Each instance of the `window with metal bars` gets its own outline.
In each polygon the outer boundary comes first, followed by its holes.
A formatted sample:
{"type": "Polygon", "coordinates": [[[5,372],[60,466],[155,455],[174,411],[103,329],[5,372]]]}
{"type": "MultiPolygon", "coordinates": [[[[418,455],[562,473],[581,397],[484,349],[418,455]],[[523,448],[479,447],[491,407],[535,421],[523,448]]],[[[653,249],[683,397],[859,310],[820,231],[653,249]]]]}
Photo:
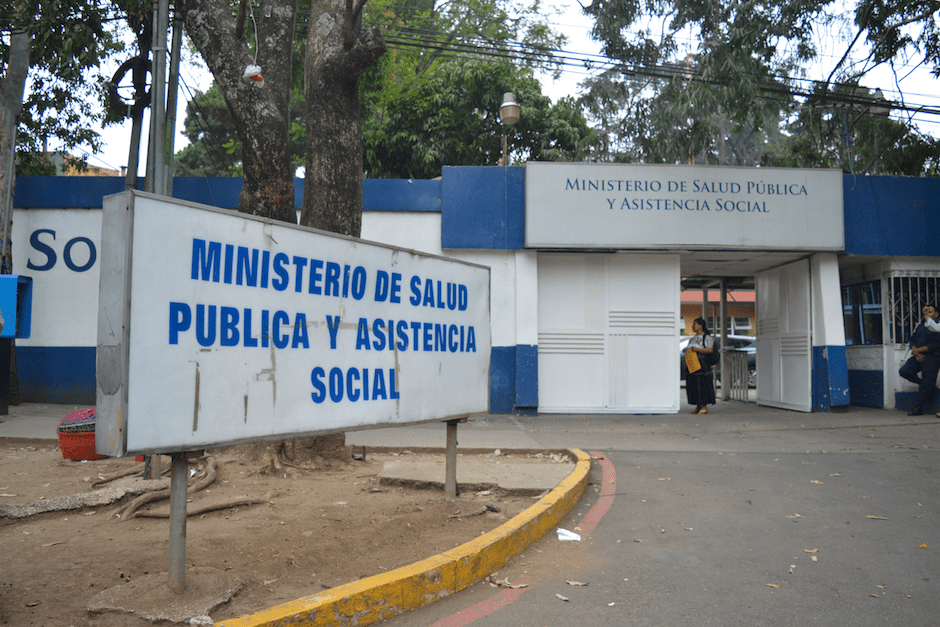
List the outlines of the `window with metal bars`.
{"type": "Polygon", "coordinates": [[[891,275],[887,278],[888,296],[885,302],[885,313],[888,317],[888,329],[892,343],[905,345],[909,343],[911,334],[922,318],[921,309],[927,305],[937,306],[940,299],[940,273],[929,272],[921,272],[914,276],[891,275]]]}

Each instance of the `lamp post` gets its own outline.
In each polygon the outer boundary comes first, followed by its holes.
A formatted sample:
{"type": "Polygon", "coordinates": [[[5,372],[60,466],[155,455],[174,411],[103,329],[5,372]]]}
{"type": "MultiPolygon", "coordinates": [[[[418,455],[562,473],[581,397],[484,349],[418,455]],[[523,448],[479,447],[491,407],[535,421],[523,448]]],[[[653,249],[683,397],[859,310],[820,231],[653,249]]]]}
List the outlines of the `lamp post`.
{"type": "Polygon", "coordinates": [[[513,92],[504,92],[503,102],[499,109],[499,113],[500,119],[503,125],[502,140],[502,147],[504,167],[508,167],[508,146],[506,130],[506,126],[515,124],[519,121],[520,113],[520,107],[514,100],[514,96],[513,92]]]}
{"type": "Polygon", "coordinates": [[[870,109],[871,113],[874,118],[874,152],[875,154],[873,172],[875,175],[880,174],[880,155],[881,151],[880,144],[880,127],[881,121],[888,118],[892,109],[890,101],[886,99],[880,87],[873,93],[874,104],[870,109]]]}

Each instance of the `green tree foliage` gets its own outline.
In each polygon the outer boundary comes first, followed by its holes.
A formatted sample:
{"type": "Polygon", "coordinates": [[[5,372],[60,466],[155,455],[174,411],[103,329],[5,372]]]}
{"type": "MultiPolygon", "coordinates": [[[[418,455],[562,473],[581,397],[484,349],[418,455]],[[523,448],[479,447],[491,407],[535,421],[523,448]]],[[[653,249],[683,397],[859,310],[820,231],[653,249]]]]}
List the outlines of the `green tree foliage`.
{"type": "Polygon", "coordinates": [[[785,167],[838,168],[847,173],[916,176],[936,176],[940,170],[940,141],[922,134],[907,123],[889,119],[883,102],[880,106],[870,106],[856,103],[866,100],[877,100],[867,89],[841,86],[833,91],[846,99],[842,107],[831,107],[832,91],[820,85],[821,98],[809,98],[787,125],[785,133],[768,148],[766,164],[785,167]]]}
{"type": "Polygon", "coordinates": [[[584,11],[595,18],[593,36],[602,42],[605,54],[619,61],[619,65],[586,83],[582,101],[589,119],[601,127],[604,144],[599,160],[714,163],[750,165],[771,163],[807,167],[822,165],[849,169],[893,161],[900,172],[930,172],[935,142],[918,134],[910,125],[881,121],[876,148],[871,93],[858,87],[866,71],[879,64],[918,55],[937,70],[940,52],[937,27],[933,18],[940,5],[937,1],[922,3],[863,0],[855,7],[855,30],[845,41],[845,54],[828,77],[817,82],[811,94],[804,94],[807,69],[818,60],[817,44],[829,27],[849,24],[842,7],[828,0],[798,0],[784,4],[776,0],[756,0],[744,3],[719,0],[594,0],[584,11]],[[854,45],[867,40],[872,54],[860,65],[845,64],[854,45]],[[896,150],[902,146],[915,157],[902,160],[896,150]],[[798,126],[787,128],[784,121],[795,118],[798,126]]]}
{"type": "MultiPolygon", "coordinates": [[[[218,87],[214,84],[207,92],[197,92],[187,105],[182,133],[190,143],[176,154],[175,173],[180,176],[238,176],[242,175],[241,156],[241,145],[238,139],[235,124],[227,105],[218,87]]],[[[290,119],[293,130],[289,147],[294,168],[303,165],[304,157],[303,136],[297,133],[297,129],[302,127],[304,102],[302,89],[291,89],[290,119]]]]}
{"type": "MultiPolygon", "coordinates": [[[[524,148],[514,141],[514,154],[561,159],[583,155],[589,133],[573,102],[565,101],[552,106],[549,99],[541,94],[529,68],[554,68],[551,51],[563,45],[564,37],[550,30],[547,16],[538,0],[525,4],[499,0],[474,0],[470,2],[439,2],[435,0],[369,0],[362,19],[366,27],[380,27],[391,48],[360,78],[360,100],[367,176],[427,178],[440,175],[441,165],[496,164],[500,153],[500,128],[496,114],[504,91],[515,91],[523,110],[523,119],[511,132],[526,139],[524,148]],[[429,82],[445,98],[463,93],[466,102],[449,109],[450,119],[431,122],[418,116],[423,102],[435,95],[429,93],[429,82]],[[439,133],[446,128],[449,137],[421,135],[425,133],[439,133]],[[421,167],[416,167],[417,151],[421,151],[421,167]],[[408,161],[392,155],[409,155],[408,161]]],[[[239,174],[240,146],[224,101],[215,87],[195,97],[188,107],[183,131],[191,143],[177,156],[177,175],[229,176],[239,174]]],[[[291,118],[291,152],[295,166],[303,165],[306,126],[303,115],[303,83],[298,65],[292,91],[291,118]]]]}
{"type": "Polygon", "coordinates": [[[432,178],[440,176],[443,165],[497,165],[502,157],[501,135],[504,130],[498,115],[504,92],[512,91],[521,108],[519,123],[506,128],[512,160],[577,160],[587,154],[594,135],[572,100],[564,99],[553,105],[530,72],[518,70],[505,63],[479,61],[445,63],[435,74],[415,83],[410,90],[386,97],[382,109],[365,118],[363,136],[366,175],[372,178],[432,178]]]}
{"type": "Polygon", "coordinates": [[[509,130],[515,159],[572,159],[584,156],[592,136],[574,103],[567,99],[552,106],[531,73],[534,68],[558,70],[552,51],[562,46],[566,38],[550,29],[546,12],[539,0],[521,4],[504,0],[474,0],[462,2],[379,0],[370,3],[365,19],[381,26],[392,50],[364,75],[361,85],[366,176],[393,178],[430,178],[440,176],[442,165],[496,165],[501,157],[501,128],[497,112],[504,92],[513,91],[522,107],[521,121],[509,130]]]}
{"type": "Polygon", "coordinates": [[[104,118],[103,76],[100,69],[104,61],[124,48],[118,33],[124,15],[115,8],[117,3],[133,11],[138,2],[134,0],[118,3],[102,0],[31,0],[7,2],[0,5],[0,69],[4,74],[9,50],[9,35],[15,30],[26,32],[32,39],[28,91],[19,120],[16,147],[19,174],[49,174],[51,166],[42,160],[42,152],[49,142],[55,142],[66,151],[86,147],[93,152],[101,150],[101,140],[97,130],[104,118]]]}
{"type": "Polygon", "coordinates": [[[182,133],[190,143],[175,155],[175,174],[181,176],[234,176],[239,168],[240,162],[240,155],[235,154],[236,148],[232,143],[236,135],[235,124],[220,91],[214,84],[207,92],[197,92],[187,104],[182,133]]]}
{"type": "Polygon", "coordinates": [[[860,34],[864,33],[866,40],[870,47],[870,57],[874,63],[888,63],[893,65],[895,59],[921,56],[924,63],[930,65],[935,76],[940,76],[940,29],[936,17],[940,7],[940,1],[934,0],[909,1],[887,0],[861,0],[857,6],[855,13],[855,23],[860,34]]]}
{"type": "Polygon", "coordinates": [[[595,0],[584,10],[596,20],[591,34],[602,43],[604,53],[621,64],[590,84],[584,98],[591,120],[599,122],[605,131],[612,134],[608,146],[625,148],[604,156],[609,159],[647,159],[659,162],[685,162],[707,152],[717,139],[727,135],[720,121],[729,120],[737,131],[756,132],[778,117],[787,100],[774,94],[786,94],[789,88],[779,78],[814,56],[813,37],[821,2],[781,3],[777,0],[756,0],[748,3],[692,0],[595,0]],[[659,138],[653,143],[639,134],[645,129],[659,138]],[[683,42],[690,39],[699,43],[694,51],[683,47],[683,42]]]}
{"type": "Polygon", "coordinates": [[[448,0],[370,0],[364,15],[364,23],[381,28],[392,49],[381,69],[369,70],[386,78],[375,82],[384,89],[396,83],[403,92],[409,88],[413,80],[432,73],[440,62],[446,63],[454,59],[478,58],[482,55],[492,55],[525,68],[558,68],[553,52],[564,44],[566,38],[552,30],[548,23],[550,14],[539,0],[448,0]]]}

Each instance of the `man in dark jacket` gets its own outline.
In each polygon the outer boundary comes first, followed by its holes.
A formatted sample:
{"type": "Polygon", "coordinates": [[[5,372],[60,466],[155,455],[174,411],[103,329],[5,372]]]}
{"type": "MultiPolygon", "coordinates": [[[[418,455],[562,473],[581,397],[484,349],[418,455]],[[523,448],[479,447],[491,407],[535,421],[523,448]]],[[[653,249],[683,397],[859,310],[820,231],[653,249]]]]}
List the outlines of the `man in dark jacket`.
{"type": "Polygon", "coordinates": [[[910,345],[912,355],[899,370],[900,376],[918,385],[919,395],[915,407],[907,414],[913,416],[923,415],[925,406],[929,407],[935,391],[936,382],[940,365],[940,334],[928,327],[928,321],[936,321],[939,316],[936,307],[929,305],[923,308],[923,320],[917,326],[911,336],[910,345]]]}

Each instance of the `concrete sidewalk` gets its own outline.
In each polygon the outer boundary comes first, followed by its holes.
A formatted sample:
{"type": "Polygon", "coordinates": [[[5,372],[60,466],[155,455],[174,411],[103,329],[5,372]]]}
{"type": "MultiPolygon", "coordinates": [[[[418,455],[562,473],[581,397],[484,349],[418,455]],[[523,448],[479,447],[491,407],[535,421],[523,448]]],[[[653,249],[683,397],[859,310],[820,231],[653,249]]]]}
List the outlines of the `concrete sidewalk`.
{"type": "MultiPolygon", "coordinates": [[[[706,449],[712,440],[722,440],[721,447],[727,447],[728,428],[751,433],[797,426],[807,431],[882,424],[940,424],[940,420],[931,414],[909,418],[902,410],[884,410],[855,407],[839,408],[830,413],[802,413],[734,401],[723,401],[712,407],[708,415],[689,415],[687,405],[678,414],[646,415],[600,414],[546,414],[534,416],[486,415],[469,418],[467,422],[458,425],[458,451],[503,450],[510,451],[559,451],[573,447],[612,450],[630,450],[636,443],[636,434],[653,435],[663,448],[674,448],[673,437],[679,433],[695,433],[682,446],[683,450],[706,449]]],[[[443,422],[424,423],[347,432],[347,444],[374,450],[441,450],[445,449],[446,429],[443,422]]],[[[0,416],[0,438],[43,440],[57,440],[56,427],[66,414],[87,406],[32,403],[9,407],[9,415],[0,416]]],[[[647,437],[642,450],[649,450],[650,443],[647,437]]]]}

